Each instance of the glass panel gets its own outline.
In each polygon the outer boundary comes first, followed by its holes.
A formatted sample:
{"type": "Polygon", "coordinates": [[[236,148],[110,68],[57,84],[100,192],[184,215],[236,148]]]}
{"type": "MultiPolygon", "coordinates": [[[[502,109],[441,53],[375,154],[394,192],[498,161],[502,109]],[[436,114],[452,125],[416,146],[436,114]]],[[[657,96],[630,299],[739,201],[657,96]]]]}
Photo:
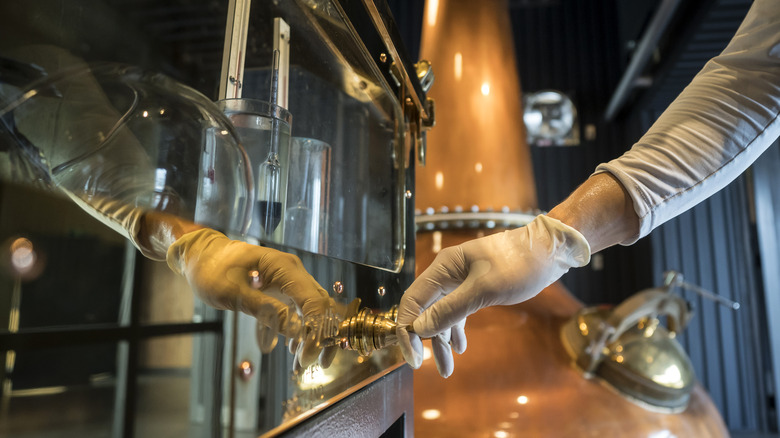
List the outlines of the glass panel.
{"type": "MultiPolygon", "coordinates": [[[[215,411],[212,407],[215,400],[220,396],[220,378],[213,374],[196,378],[198,366],[203,366],[203,360],[193,361],[193,354],[206,343],[214,341],[214,334],[196,334],[150,338],[139,343],[138,374],[135,387],[136,395],[134,433],[135,437],[188,436],[212,436],[212,425],[219,420],[210,416],[215,411]]],[[[210,363],[220,358],[210,358],[210,363]]]]}
{"type": "MultiPolygon", "coordinates": [[[[257,238],[341,259],[394,271],[400,268],[402,256],[403,222],[402,200],[403,178],[398,126],[402,119],[397,101],[375,64],[342,15],[337,4],[326,1],[289,1],[285,2],[253,2],[250,14],[246,62],[242,91],[243,98],[268,102],[273,98],[271,91],[275,83],[280,84],[278,94],[288,98],[288,109],[292,116],[290,149],[294,153],[289,179],[285,209],[281,225],[284,230],[271,236],[260,234],[257,238]],[[289,73],[285,77],[286,65],[281,65],[276,82],[276,70],[272,68],[274,57],[274,20],[280,16],[289,26],[289,73]],[[318,147],[314,152],[296,152],[295,147],[318,147]],[[300,225],[303,216],[309,220],[307,226],[300,225]]],[[[264,186],[258,171],[262,163],[252,160],[258,186],[264,186]]],[[[252,156],[253,143],[242,138],[248,153],[252,156]]]]}
{"type": "Polygon", "coordinates": [[[2,391],[2,408],[0,412],[0,437],[72,436],[87,437],[101,437],[110,436],[114,419],[117,361],[117,343],[106,343],[81,346],[67,346],[52,348],[26,350],[15,352],[0,351],[0,358],[5,366],[0,372],[4,376],[2,391]]]}
{"type": "Polygon", "coordinates": [[[0,182],[0,247],[3,262],[0,266],[0,332],[56,326],[69,326],[95,324],[114,325],[120,323],[120,311],[122,304],[126,262],[132,262],[133,252],[128,254],[126,241],[67,200],[27,187],[0,182]]]}

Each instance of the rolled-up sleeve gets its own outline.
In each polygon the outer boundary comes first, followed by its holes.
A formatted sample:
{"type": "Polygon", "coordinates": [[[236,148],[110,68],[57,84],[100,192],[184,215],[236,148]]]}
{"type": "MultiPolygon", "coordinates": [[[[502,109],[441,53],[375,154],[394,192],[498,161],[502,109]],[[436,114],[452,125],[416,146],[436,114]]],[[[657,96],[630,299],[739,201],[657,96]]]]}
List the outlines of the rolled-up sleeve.
{"type": "Polygon", "coordinates": [[[640,222],[639,234],[620,243],[627,245],[650,233],[653,229],[697,204],[721,189],[737,177],[780,136],[780,5],[774,0],[756,0],[728,46],[721,54],[710,60],[646,133],[630,150],[620,157],[597,167],[596,173],[609,172],[619,180],[631,197],[640,222]]]}

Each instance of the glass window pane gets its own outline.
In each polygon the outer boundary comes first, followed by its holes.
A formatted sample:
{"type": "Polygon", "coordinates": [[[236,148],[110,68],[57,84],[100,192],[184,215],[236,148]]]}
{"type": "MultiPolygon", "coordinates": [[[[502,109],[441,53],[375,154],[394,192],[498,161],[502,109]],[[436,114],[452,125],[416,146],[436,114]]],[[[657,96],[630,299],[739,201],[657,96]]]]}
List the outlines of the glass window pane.
{"type": "Polygon", "coordinates": [[[0,358],[5,367],[0,372],[3,377],[2,396],[2,409],[0,413],[0,437],[74,436],[87,437],[110,436],[113,425],[116,389],[117,343],[96,344],[16,351],[0,351],[0,358]]]}

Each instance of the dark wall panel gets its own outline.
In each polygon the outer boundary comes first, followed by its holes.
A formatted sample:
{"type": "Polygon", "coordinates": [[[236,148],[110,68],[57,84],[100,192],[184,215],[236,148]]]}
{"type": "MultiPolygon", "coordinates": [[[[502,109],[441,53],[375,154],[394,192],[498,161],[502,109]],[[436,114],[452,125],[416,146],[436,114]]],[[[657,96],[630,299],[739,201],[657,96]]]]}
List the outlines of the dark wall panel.
{"type": "MultiPolygon", "coordinates": [[[[581,131],[589,124],[596,129],[595,139],[586,139],[581,135],[581,145],[574,147],[531,147],[540,210],[548,210],[560,202],[591,174],[598,164],[618,156],[627,150],[636,139],[631,137],[630,123],[611,124],[604,121],[603,114],[612,92],[619,82],[621,72],[626,62],[620,33],[618,3],[611,0],[588,1],[562,0],[551,2],[513,2],[510,10],[522,90],[527,93],[547,89],[561,90],[571,97],[578,109],[581,131]]],[[[642,241],[632,247],[611,247],[597,255],[588,267],[570,271],[562,280],[568,289],[586,304],[617,303],[639,290],[653,285],[659,279],[651,278],[649,241],[642,241]]]]}

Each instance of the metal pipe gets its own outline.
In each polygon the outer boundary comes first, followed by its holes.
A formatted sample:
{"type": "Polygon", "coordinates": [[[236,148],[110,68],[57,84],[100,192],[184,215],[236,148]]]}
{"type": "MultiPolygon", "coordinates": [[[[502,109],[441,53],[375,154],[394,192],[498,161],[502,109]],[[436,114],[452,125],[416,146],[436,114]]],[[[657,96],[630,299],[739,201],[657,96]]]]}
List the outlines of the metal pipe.
{"type": "Polygon", "coordinates": [[[605,119],[608,121],[612,120],[628,98],[630,92],[634,87],[635,82],[642,72],[645,67],[657,44],[674,14],[680,2],[679,0],[663,0],[643,36],[630,62],[609,102],[605,114],[605,119]]]}

